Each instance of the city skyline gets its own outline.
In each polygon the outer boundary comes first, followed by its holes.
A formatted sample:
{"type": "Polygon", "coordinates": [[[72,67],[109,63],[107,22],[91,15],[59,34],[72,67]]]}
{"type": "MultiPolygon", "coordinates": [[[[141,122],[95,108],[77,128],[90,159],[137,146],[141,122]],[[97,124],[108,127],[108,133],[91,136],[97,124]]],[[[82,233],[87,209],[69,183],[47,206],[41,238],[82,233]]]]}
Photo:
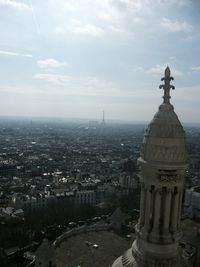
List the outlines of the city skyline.
{"type": "Polygon", "coordinates": [[[0,11],[1,19],[0,32],[1,36],[0,51],[0,116],[56,117],[71,118],[101,118],[102,110],[106,112],[106,119],[137,121],[148,121],[157,110],[157,106],[162,103],[163,91],[158,89],[161,82],[159,78],[163,77],[165,67],[169,65],[176,89],[171,92],[171,101],[181,121],[186,122],[200,122],[199,116],[200,64],[198,59],[200,35],[198,14],[200,10],[199,1],[181,0],[135,0],[110,0],[58,1],[22,1],[0,0],[0,11]]]}

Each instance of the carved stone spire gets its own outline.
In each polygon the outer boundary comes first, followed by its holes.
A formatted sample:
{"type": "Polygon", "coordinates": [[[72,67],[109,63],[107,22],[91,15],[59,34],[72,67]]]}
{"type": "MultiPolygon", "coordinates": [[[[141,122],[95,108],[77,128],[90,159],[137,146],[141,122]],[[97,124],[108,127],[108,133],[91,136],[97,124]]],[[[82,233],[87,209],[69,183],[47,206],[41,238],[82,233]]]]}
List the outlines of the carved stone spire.
{"type": "Polygon", "coordinates": [[[170,89],[173,89],[174,91],[175,87],[174,86],[170,84],[170,81],[175,79],[172,77],[170,77],[170,69],[167,65],[167,68],[165,70],[165,77],[162,78],[161,81],[164,81],[164,84],[161,85],[160,84],[159,89],[164,89],[164,93],[163,100],[164,98],[163,104],[170,104],[170,97],[171,99],[170,93],[170,89]]]}

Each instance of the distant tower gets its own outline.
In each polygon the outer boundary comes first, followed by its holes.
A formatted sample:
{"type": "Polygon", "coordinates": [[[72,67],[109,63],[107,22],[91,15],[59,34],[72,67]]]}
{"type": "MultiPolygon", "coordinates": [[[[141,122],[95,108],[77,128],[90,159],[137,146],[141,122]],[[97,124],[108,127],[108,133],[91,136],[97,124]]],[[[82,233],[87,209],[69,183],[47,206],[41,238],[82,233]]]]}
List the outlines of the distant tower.
{"type": "Polygon", "coordinates": [[[185,133],[181,124],[170,102],[170,89],[174,89],[174,86],[170,85],[170,81],[174,79],[170,75],[170,70],[168,66],[165,71],[165,76],[161,79],[165,83],[159,87],[164,89],[163,101],[153,119],[145,131],[140,157],[138,160],[141,168],[140,180],[141,186],[140,213],[140,217],[136,227],[136,239],[133,243],[132,247],[127,251],[113,263],[112,267],[174,267],[187,266],[183,260],[179,248],[179,242],[181,235],[180,225],[181,215],[182,194],[184,186],[184,179],[185,171],[187,166],[186,161],[186,148],[185,133]]]}
{"type": "Polygon", "coordinates": [[[106,124],[105,121],[105,112],[103,111],[102,123],[100,124],[105,125],[106,124]]]}

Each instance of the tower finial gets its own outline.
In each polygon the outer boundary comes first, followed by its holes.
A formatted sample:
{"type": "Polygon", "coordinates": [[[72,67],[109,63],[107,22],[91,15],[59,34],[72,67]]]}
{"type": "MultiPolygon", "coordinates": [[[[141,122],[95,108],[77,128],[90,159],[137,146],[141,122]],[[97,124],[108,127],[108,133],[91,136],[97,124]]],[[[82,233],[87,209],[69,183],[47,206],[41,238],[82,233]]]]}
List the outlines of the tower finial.
{"type": "Polygon", "coordinates": [[[169,83],[171,82],[169,81],[174,80],[174,78],[170,76],[170,69],[168,65],[167,68],[165,70],[165,77],[162,78],[161,81],[164,81],[164,84],[160,85],[159,88],[162,89],[163,87],[164,91],[164,93],[163,100],[164,98],[163,104],[170,104],[170,97],[171,99],[170,93],[170,89],[173,89],[174,91],[175,87],[169,83]]]}

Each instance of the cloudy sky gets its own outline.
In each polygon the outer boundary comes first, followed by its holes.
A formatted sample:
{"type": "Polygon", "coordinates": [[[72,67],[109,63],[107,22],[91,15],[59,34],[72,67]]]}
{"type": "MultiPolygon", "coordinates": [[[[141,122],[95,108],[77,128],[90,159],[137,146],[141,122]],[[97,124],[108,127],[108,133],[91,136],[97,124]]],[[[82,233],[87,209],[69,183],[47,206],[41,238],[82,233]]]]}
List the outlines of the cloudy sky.
{"type": "Polygon", "coordinates": [[[200,122],[200,0],[42,0],[0,0],[0,116],[33,116],[101,119],[103,109],[107,119],[136,120],[150,120],[162,101],[162,90],[158,89],[165,65],[169,65],[175,79],[173,83],[177,89],[171,92],[172,98],[171,100],[180,119],[185,122],[200,122]]]}

